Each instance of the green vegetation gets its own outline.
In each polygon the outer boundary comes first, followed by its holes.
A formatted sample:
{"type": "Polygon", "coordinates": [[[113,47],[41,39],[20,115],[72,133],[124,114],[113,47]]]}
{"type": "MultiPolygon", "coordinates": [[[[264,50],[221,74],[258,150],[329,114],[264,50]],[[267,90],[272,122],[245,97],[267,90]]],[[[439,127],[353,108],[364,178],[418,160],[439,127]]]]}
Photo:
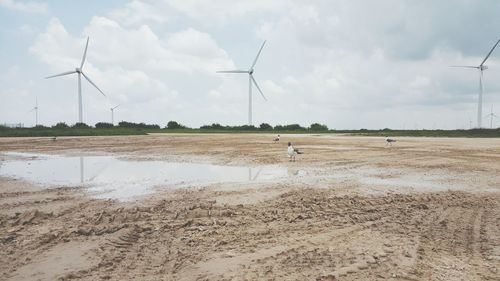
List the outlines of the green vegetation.
{"type": "Polygon", "coordinates": [[[119,129],[120,128],[126,128],[145,129],[160,129],[160,126],[155,124],[153,124],[137,123],[122,121],[118,124],[119,129]]]}
{"type": "Polygon", "coordinates": [[[10,128],[0,127],[0,137],[36,137],[59,136],[100,136],[123,135],[144,135],[148,133],[141,129],[134,129],[114,127],[114,128],[46,128],[10,128]]]}
{"type": "Polygon", "coordinates": [[[187,127],[175,121],[169,121],[166,128],[169,129],[186,129],[187,127]]]}
{"type": "Polygon", "coordinates": [[[95,128],[99,129],[108,128],[113,128],[114,126],[113,124],[105,122],[99,122],[95,124],[95,128]]]}
{"type": "Polygon", "coordinates": [[[355,130],[340,130],[330,129],[325,125],[317,123],[313,123],[308,127],[303,127],[298,124],[280,125],[273,126],[267,123],[262,123],[257,127],[252,125],[232,126],[226,126],[216,123],[209,125],[205,125],[198,128],[189,128],[175,121],[169,121],[163,129],[159,125],[153,124],[137,123],[121,121],[116,127],[112,123],[99,122],[93,127],[83,123],[77,123],[71,126],[61,122],[51,127],[46,127],[41,125],[31,128],[11,128],[0,126],[0,137],[32,137],[55,136],[101,136],[124,135],[144,135],[150,133],[262,133],[285,134],[289,133],[300,134],[322,133],[331,134],[340,134],[357,136],[400,137],[404,136],[415,137],[479,137],[496,138],[500,137],[500,128],[494,129],[449,130],[392,130],[388,128],[380,130],[369,130],[365,129],[355,130]]]}
{"type": "Polygon", "coordinates": [[[500,128],[492,129],[475,129],[465,130],[461,129],[455,130],[392,130],[387,128],[382,130],[368,130],[364,129],[358,130],[354,130],[336,131],[337,133],[341,133],[353,135],[370,136],[379,136],[383,137],[387,136],[394,137],[400,137],[404,136],[411,137],[465,137],[488,138],[500,138],[500,128]]]}

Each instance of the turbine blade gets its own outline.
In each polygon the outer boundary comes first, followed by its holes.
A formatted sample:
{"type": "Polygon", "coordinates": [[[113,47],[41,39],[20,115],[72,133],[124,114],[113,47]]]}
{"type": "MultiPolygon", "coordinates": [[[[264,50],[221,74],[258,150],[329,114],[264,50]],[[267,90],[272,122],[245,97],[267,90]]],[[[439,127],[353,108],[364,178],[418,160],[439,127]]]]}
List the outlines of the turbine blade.
{"type": "Polygon", "coordinates": [[[243,70],[229,70],[225,71],[217,71],[217,73],[249,73],[249,71],[243,70]]]}
{"type": "Polygon", "coordinates": [[[82,72],[81,73],[87,81],[93,85],[103,96],[106,96],[100,88],[99,90],[99,88],[95,83],[91,81],[89,77],[82,72]]]}
{"type": "Polygon", "coordinates": [[[50,76],[44,78],[47,79],[55,77],[62,76],[63,76],[71,74],[76,73],[76,71],[70,71],[66,72],[50,76]]]}
{"type": "Polygon", "coordinates": [[[260,93],[264,99],[266,102],[267,100],[267,99],[264,95],[257,83],[253,76],[254,75],[250,75],[252,81],[260,93]]]}
{"type": "Polygon", "coordinates": [[[89,42],[89,37],[87,37],[86,45],[83,56],[81,64],[80,69],[82,69],[85,62],[87,51],[88,46],[89,42]]]}
{"type": "Polygon", "coordinates": [[[119,107],[119,106],[122,104],[118,105],[112,108],[113,110],[119,107]]]}
{"type": "Polygon", "coordinates": [[[477,66],[471,66],[457,65],[453,65],[448,67],[453,67],[468,68],[474,68],[479,69],[479,67],[477,66]]]}
{"type": "Polygon", "coordinates": [[[482,66],[486,61],[492,53],[498,44],[499,44],[500,40],[500,39],[499,39],[490,51],[482,62],[481,62],[480,66],[482,66]]]}
{"type": "Polygon", "coordinates": [[[255,58],[251,67],[250,68],[251,71],[254,67],[257,61],[264,46],[266,42],[267,41],[264,41],[261,47],[258,52],[256,57],[255,58]]]}

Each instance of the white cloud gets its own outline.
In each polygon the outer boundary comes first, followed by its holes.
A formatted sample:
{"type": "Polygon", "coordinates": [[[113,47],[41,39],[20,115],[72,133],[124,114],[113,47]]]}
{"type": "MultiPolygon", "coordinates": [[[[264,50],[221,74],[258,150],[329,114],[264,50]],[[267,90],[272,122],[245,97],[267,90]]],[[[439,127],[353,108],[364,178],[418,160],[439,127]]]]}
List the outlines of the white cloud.
{"type": "Polygon", "coordinates": [[[265,0],[241,0],[237,1],[227,0],[200,1],[196,0],[171,0],[167,1],[163,1],[171,7],[187,16],[200,22],[204,25],[211,25],[215,23],[226,23],[239,17],[244,17],[252,13],[258,13],[273,12],[285,9],[289,6],[290,1],[284,0],[275,0],[271,1],[265,0]]]}
{"type": "Polygon", "coordinates": [[[9,0],[0,0],[0,6],[16,11],[28,13],[46,13],[48,10],[47,4],[33,1],[29,1],[9,0]]]}
{"type": "MultiPolygon", "coordinates": [[[[124,103],[119,112],[126,120],[165,122],[172,118],[191,127],[208,123],[243,124],[247,120],[248,76],[215,74],[216,70],[234,68],[237,61],[239,67],[249,66],[263,39],[268,40],[256,67],[255,77],[269,101],[265,102],[254,87],[254,122],[309,124],[316,121],[337,128],[376,128],[419,125],[430,127],[438,118],[450,128],[456,126],[455,122],[475,115],[478,79],[475,70],[447,68],[452,64],[478,64],[491,47],[500,31],[500,18],[493,12],[500,8],[500,2],[487,0],[477,1],[472,6],[470,1],[417,1],[385,0],[376,2],[358,1],[313,1],[221,0],[207,1],[185,0],[153,1],[132,0],[128,3],[94,16],[83,26],[67,28],[57,18],[53,18],[31,46],[30,52],[43,63],[44,74],[72,69],[80,63],[86,36],[91,36],[86,70],[110,97],[109,103],[124,103]],[[491,26],[492,30],[483,30],[482,26],[491,26]]],[[[498,49],[487,62],[490,67],[485,73],[485,108],[493,104],[500,109],[500,82],[495,79],[500,73],[498,49]]],[[[76,89],[74,77],[53,81],[44,80],[36,88],[59,97],[76,89]]],[[[89,119],[108,115],[108,106],[100,108],[103,98],[85,83],[86,101],[89,119]]],[[[62,108],[76,108],[74,96],[70,96],[62,108]]],[[[14,85],[15,78],[8,88],[26,92],[26,88],[14,85]]],[[[57,118],[73,118],[75,114],[60,114],[57,118]]],[[[29,67],[21,65],[19,71],[27,72],[29,67]]]]}
{"type": "MultiPolygon", "coordinates": [[[[186,83],[197,84],[187,81],[185,77],[179,81],[174,77],[191,76],[197,81],[216,76],[215,70],[235,67],[226,52],[220,48],[210,35],[192,28],[188,28],[168,34],[161,38],[147,24],[126,27],[109,18],[95,16],[83,30],[83,36],[70,34],[58,18],[51,19],[45,31],[39,35],[29,51],[48,66],[46,75],[72,70],[80,64],[87,34],[91,37],[84,70],[91,78],[110,98],[105,102],[110,105],[121,103],[128,104],[129,110],[125,104],[122,110],[138,121],[142,113],[145,119],[155,120],[154,116],[160,116],[161,112],[139,110],[138,105],[156,108],[160,111],[167,109],[178,110],[185,107],[185,100],[178,99],[181,94],[184,99],[194,95],[175,85],[186,83]]],[[[84,96],[92,103],[104,103],[96,90],[84,82],[84,96]]],[[[46,82],[53,86],[57,83],[65,83],[73,92],[76,79],[65,77],[66,83],[61,80],[46,82]]],[[[99,111],[98,107],[87,109],[99,111]]],[[[92,117],[96,113],[84,115],[92,117]]]]}
{"type": "Polygon", "coordinates": [[[167,21],[167,16],[154,6],[148,3],[143,1],[133,0],[125,5],[123,8],[119,8],[112,11],[109,13],[110,18],[115,20],[123,25],[128,26],[149,23],[163,23],[167,21]]]}
{"type": "MultiPolygon", "coordinates": [[[[187,72],[198,72],[213,75],[216,69],[232,67],[234,66],[225,51],[221,49],[209,34],[198,31],[192,28],[169,34],[164,38],[160,38],[146,25],[126,28],[111,19],[95,16],[84,30],[84,34],[90,36],[88,59],[98,64],[114,65],[131,69],[139,69],[144,71],[155,70],[163,70],[187,72]]],[[[70,64],[76,65],[83,52],[84,38],[78,38],[69,34],[62,24],[57,18],[53,18],[44,33],[40,34],[30,51],[35,54],[44,62],[55,68],[59,69],[70,64]]]]}

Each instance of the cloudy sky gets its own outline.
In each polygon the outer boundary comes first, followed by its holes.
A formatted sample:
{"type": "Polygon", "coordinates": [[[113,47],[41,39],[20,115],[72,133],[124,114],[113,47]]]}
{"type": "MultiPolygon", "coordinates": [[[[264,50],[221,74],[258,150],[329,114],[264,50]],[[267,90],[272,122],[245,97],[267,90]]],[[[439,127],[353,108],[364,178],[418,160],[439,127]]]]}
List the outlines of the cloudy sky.
{"type": "MultiPolygon", "coordinates": [[[[120,0],[96,1],[42,1],[0,0],[0,123],[23,123],[28,127],[35,123],[35,112],[29,112],[38,97],[40,123],[48,126],[61,121],[71,124],[78,121],[77,79],[75,75],[49,79],[44,76],[72,70],[80,64],[87,35],[90,40],[84,72],[106,93],[105,97],[83,80],[83,108],[84,122],[91,124],[101,121],[110,122],[110,106],[122,105],[115,110],[115,120],[154,123],[164,126],[171,119],[192,127],[213,123],[240,125],[247,123],[248,105],[248,76],[244,74],[218,74],[216,70],[233,69],[247,69],[251,64],[262,42],[267,41],[255,69],[254,76],[267,98],[267,103],[254,89],[253,104],[254,125],[266,122],[273,125],[297,123],[306,126],[316,121],[337,129],[380,128],[469,128],[471,121],[476,124],[479,75],[475,69],[448,68],[449,65],[478,65],[500,37],[500,0],[424,0],[420,1],[388,0],[370,1],[342,0],[305,1],[281,0],[180,0],[158,1],[120,0]]],[[[500,46],[488,60],[484,79],[485,87],[483,115],[489,114],[491,107],[500,116],[500,46]]],[[[483,125],[490,126],[490,119],[483,119],[483,125]]],[[[493,126],[500,126],[500,119],[496,119],[493,126]]]]}

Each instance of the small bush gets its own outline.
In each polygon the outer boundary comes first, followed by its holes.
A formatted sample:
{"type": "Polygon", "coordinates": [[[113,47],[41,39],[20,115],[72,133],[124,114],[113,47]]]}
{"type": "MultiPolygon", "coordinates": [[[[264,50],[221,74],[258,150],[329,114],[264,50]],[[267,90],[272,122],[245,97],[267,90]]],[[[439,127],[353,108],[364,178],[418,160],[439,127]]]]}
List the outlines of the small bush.
{"type": "Polygon", "coordinates": [[[328,129],[329,128],[325,125],[317,123],[312,123],[314,124],[311,124],[309,129],[311,130],[318,131],[327,131],[328,129]]]}
{"type": "Polygon", "coordinates": [[[66,124],[67,123],[61,122],[57,123],[56,125],[52,126],[52,128],[61,129],[66,129],[70,127],[66,124]]]}
{"type": "Polygon", "coordinates": [[[199,128],[202,129],[216,129],[221,130],[219,129],[223,129],[226,127],[224,127],[218,123],[213,123],[210,125],[204,125],[199,128]]]}
{"type": "Polygon", "coordinates": [[[238,126],[230,127],[231,130],[237,130],[246,131],[250,131],[257,130],[257,128],[253,125],[241,125],[243,126],[238,126]]]}
{"type": "Polygon", "coordinates": [[[95,124],[95,128],[113,128],[114,126],[113,124],[105,122],[99,122],[95,124]]]}
{"type": "Polygon", "coordinates": [[[130,128],[147,129],[160,129],[160,126],[156,124],[135,123],[132,122],[120,121],[122,122],[119,122],[118,126],[124,128],[130,128]]]}
{"type": "Polygon", "coordinates": [[[299,124],[291,124],[283,126],[283,129],[286,130],[305,130],[305,128],[300,126],[299,124]]]}
{"type": "Polygon", "coordinates": [[[77,122],[79,123],[75,123],[72,127],[73,128],[82,129],[86,129],[91,127],[85,123],[81,122],[77,122]]]}
{"type": "Polygon", "coordinates": [[[169,121],[167,124],[166,128],[169,129],[183,129],[187,127],[175,121],[169,121]]]}
{"type": "Polygon", "coordinates": [[[261,123],[263,124],[260,124],[259,128],[262,130],[272,130],[273,128],[270,124],[266,123],[261,123]]]}

